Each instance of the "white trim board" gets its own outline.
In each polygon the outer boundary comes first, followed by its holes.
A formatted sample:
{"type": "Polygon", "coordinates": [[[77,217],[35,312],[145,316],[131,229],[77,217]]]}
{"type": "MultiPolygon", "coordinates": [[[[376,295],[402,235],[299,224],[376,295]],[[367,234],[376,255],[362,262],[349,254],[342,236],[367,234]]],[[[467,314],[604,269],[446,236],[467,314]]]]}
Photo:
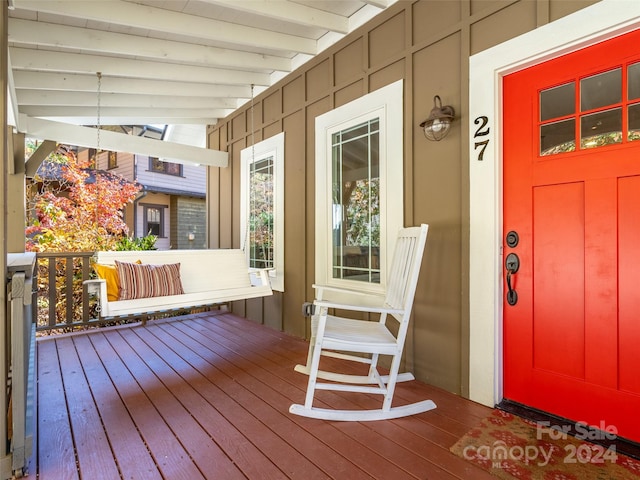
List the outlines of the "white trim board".
{"type": "Polygon", "coordinates": [[[470,57],[470,103],[469,107],[470,155],[470,295],[470,367],[469,396],[473,400],[491,407],[502,400],[502,261],[502,77],[510,73],[558,56],[628,32],[640,27],[640,2],[633,0],[603,0],[596,4],[470,57]],[[482,116],[488,117],[489,135],[473,138],[479,126],[474,120],[482,116]],[[489,140],[482,162],[478,160],[479,148],[475,148],[475,142],[489,140]]]}

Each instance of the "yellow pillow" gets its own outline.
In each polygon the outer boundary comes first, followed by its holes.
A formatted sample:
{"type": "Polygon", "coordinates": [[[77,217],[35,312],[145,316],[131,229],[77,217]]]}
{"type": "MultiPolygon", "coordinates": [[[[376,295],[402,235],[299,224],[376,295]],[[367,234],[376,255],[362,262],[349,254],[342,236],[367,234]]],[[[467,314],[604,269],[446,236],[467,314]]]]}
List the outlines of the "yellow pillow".
{"type": "Polygon", "coordinates": [[[118,300],[120,287],[118,272],[115,265],[101,264],[97,263],[93,265],[95,271],[99,278],[106,280],[108,302],[118,300]]]}

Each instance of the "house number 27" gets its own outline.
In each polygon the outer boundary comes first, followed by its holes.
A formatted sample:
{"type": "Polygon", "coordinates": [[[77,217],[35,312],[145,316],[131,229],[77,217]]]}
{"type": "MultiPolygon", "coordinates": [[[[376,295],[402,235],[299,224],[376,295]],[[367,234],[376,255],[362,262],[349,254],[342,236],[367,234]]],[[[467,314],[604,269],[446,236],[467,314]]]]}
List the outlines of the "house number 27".
{"type": "MultiPolygon", "coordinates": [[[[474,134],[474,139],[478,139],[479,137],[483,137],[489,135],[490,131],[490,127],[487,126],[488,122],[488,116],[480,116],[474,119],[474,124],[478,126],[474,134]]],[[[479,150],[477,160],[482,161],[486,149],[489,143],[489,139],[484,140],[477,140],[474,145],[474,150],[479,150]]]]}

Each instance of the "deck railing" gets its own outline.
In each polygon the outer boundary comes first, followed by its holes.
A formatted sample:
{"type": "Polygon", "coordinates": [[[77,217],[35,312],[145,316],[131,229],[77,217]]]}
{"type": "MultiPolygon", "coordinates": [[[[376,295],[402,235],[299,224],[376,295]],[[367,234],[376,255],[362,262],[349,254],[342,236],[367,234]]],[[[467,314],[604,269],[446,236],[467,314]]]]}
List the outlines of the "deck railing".
{"type": "Polygon", "coordinates": [[[37,287],[37,304],[34,310],[37,332],[56,330],[69,331],[82,327],[104,323],[99,317],[96,309],[98,301],[90,299],[83,281],[90,278],[91,272],[91,265],[90,260],[95,252],[75,252],[57,253],[38,253],[36,257],[37,287]]]}

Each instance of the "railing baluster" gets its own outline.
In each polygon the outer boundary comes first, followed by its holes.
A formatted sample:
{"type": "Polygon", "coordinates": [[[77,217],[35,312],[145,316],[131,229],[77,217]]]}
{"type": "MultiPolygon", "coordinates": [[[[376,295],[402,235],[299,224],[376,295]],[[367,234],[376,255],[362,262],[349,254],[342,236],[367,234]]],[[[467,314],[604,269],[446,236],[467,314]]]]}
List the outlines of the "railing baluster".
{"type": "Polygon", "coordinates": [[[57,324],[57,316],[56,312],[57,300],[57,283],[56,281],[57,259],[54,255],[48,258],[48,284],[49,314],[48,324],[51,328],[57,324]]]}
{"type": "Polygon", "coordinates": [[[65,261],[65,304],[66,316],[65,320],[68,325],[74,322],[74,288],[73,284],[74,274],[74,256],[66,256],[65,261]]]}
{"type": "MultiPolygon", "coordinates": [[[[83,284],[82,289],[82,322],[89,322],[90,305],[88,293],[87,286],[83,284]]],[[[81,257],[82,265],[82,281],[89,279],[90,275],[90,257],[84,256],[81,257]]]]}

